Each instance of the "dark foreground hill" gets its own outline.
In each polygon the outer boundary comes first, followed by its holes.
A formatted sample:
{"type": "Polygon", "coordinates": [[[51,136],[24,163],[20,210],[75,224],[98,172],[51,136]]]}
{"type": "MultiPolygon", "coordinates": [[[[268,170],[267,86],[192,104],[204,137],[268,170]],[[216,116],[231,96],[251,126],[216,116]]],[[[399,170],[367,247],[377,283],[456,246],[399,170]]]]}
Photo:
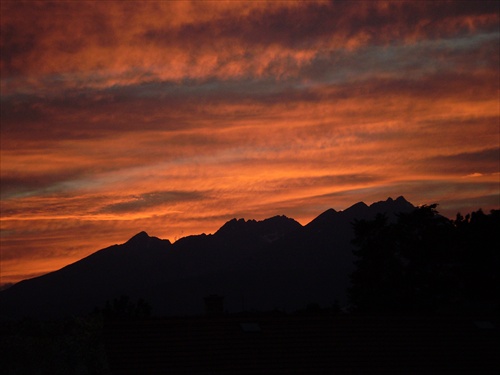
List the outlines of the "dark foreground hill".
{"type": "Polygon", "coordinates": [[[342,304],[346,303],[346,293],[354,266],[352,250],[350,242],[353,236],[352,223],[355,219],[371,220],[379,213],[384,213],[390,218],[401,212],[410,212],[416,207],[400,197],[372,204],[358,203],[343,211],[328,210],[305,226],[285,216],[278,216],[261,221],[234,219],[226,223],[215,234],[184,237],[173,244],[141,232],[123,244],[108,247],[50,274],[21,282],[0,293],[0,311],[2,318],[37,317],[57,317],[87,313],[122,295],[127,295],[131,300],[143,299],[151,306],[153,315],[189,315],[202,313],[204,309],[204,297],[214,294],[224,296],[224,308],[227,312],[274,310],[292,311],[313,303],[329,307],[336,301],[342,304]]]}

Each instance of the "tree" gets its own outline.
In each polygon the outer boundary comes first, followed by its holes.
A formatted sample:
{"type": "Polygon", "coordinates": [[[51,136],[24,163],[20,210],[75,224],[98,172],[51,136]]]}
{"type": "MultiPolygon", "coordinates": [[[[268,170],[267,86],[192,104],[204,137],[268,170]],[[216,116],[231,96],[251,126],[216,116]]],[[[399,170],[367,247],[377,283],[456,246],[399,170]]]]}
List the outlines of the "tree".
{"type": "Polygon", "coordinates": [[[151,314],[151,308],[149,304],[141,298],[136,302],[131,301],[128,296],[123,295],[118,298],[114,298],[112,302],[108,300],[102,312],[104,319],[109,320],[120,320],[141,319],[148,318],[151,314]]]}
{"type": "Polygon", "coordinates": [[[357,257],[356,269],[351,276],[352,284],[350,291],[351,302],[357,311],[368,313],[434,313],[447,310],[462,312],[478,310],[498,309],[498,279],[500,243],[496,234],[500,224],[498,211],[492,211],[491,215],[486,215],[480,210],[464,217],[459,214],[454,222],[439,215],[435,205],[417,207],[413,212],[398,215],[397,223],[389,223],[386,216],[379,215],[372,221],[357,221],[353,222],[355,235],[353,242],[356,248],[354,253],[357,257]]]}

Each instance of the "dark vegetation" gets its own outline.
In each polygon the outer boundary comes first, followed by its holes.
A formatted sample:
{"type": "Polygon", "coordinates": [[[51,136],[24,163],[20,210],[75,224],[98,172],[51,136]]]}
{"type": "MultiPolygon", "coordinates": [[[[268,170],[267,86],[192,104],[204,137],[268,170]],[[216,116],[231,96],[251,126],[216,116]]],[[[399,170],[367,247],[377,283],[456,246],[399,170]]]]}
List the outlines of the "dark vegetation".
{"type": "Polygon", "coordinates": [[[90,315],[83,317],[71,317],[55,320],[42,320],[30,318],[26,318],[16,322],[0,322],[0,345],[1,353],[0,374],[35,374],[46,375],[91,374],[109,374],[109,368],[105,352],[103,337],[103,318],[98,315],[90,315]]]}
{"type": "Polygon", "coordinates": [[[391,223],[385,215],[379,214],[372,220],[357,220],[353,222],[355,234],[353,242],[356,248],[353,253],[357,256],[356,268],[351,277],[350,299],[355,311],[360,313],[419,314],[485,314],[500,313],[499,304],[500,237],[498,233],[500,226],[500,210],[495,210],[487,215],[480,210],[464,217],[458,213],[455,220],[450,220],[439,215],[434,205],[420,207],[409,213],[399,214],[396,222],[391,223]]]}
{"type": "Polygon", "coordinates": [[[106,301],[105,307],[101,309],[96,308],[94,312],[97,316],[101,316],[104,321],[145,319],[151,317],[151,307],[144,299],[140,299],[136,302],[132,301],[127,295],[123,295],[118,298],[116,298],[111,301],[106,301]]]}
{"type": "Polygon", "coordinates": [[[147,302],[141,299],[134,301],[127,296],[123,295],[106,302],[104,306],[96,309],[91,313],[83,316],[52,320],[45,320],[30,318],[25,318],[15,322],[0,322],[0,346],[2,358],[0,369],[0,374],[41,374],[45,375],[92,374],[110,374],[109,366],[104,343],[104,326],[116,322],[131,322],[142,321],[150,317],[151,309],[147,302]]]}

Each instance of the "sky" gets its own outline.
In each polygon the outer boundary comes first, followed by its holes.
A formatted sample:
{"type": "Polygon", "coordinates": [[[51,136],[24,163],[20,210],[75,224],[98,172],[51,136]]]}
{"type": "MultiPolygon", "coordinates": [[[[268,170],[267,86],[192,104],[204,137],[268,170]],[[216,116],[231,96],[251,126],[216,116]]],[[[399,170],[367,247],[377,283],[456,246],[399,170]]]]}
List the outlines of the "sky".
{"type": "Polygon", "coordinates": [[[1,1],[1,118],[0,285],[50,272],[112,244],[124,242],[141,230],[172,241],[191,234],[212,233],[231,218],[261,219],[284,214],[306,224],[328,208],[342,210],[361,200],[368,204],[402,195],[414,205],[439,203],[438,210],[450,218],[482,208],[485,212],[500,207],[499,3],[495,1],[272,1],[100,1],[1,1]]]}

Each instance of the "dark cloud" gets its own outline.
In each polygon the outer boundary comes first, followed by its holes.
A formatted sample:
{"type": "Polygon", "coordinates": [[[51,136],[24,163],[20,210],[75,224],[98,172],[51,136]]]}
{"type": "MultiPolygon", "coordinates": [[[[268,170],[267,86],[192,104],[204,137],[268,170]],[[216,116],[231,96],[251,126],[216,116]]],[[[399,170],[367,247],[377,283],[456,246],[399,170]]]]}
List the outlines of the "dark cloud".
{"type": "Polygon", "coordinates": [[[274,189],[280,190],[283,189],[302,189],[315,186],[325,186],[335,188],[360,184],[376,183],[382,181],[384,177],[370,174],[341,174],[339,175],[330,175],[313,177],[295,178],[282,178],[274,184],[272,183],[269,185],[274,189]]]}
{"type": "Polygon", "coordinates": [[[463,215],[476,211],[479,209],[484,209],[486,214],[489,212],[489,208],[494,209],[500,209],[500,194],[493,194],[483,195],[479,194],[474,196],[460,199],[444,199],[439,202],[438,208],[440,213],[450,218],[455,218],[457,213],[459,212],[463,215]]]}
{"type": "Polygon", "coordinates": [[[119,203],[109,204],[101,208],[98,212],[101,213],[122,213],[139,212],[148,208],[157,207],[170,203],[176,203],[199,200],[207,198],[207,193],[196,191],[156,191],[128,197],[125,201],[119,203]]]}
{"type": "Polygon", "coordinates": [[[265,46],[277,44],[291,48],[303,48],[315,43],[319,40],[340,37],[341,41],[339,46],[344,47],[343,43],[352,38],[362,36],[367,43],[373,44],[404,40],[408,37],[433,38],[441,38],[456,34],[457,30],[465,32],[471,27],[480,27],[485,30],[495,31],[496,27],[492,20],[476,21],[473,17],[498,14],[498,8],[491,2],[408,2],[332,1],[333,2],[304,3],[299,7],[284,7],[271,10],[265,8],[254,10],[243,16],[235,17],[233,13],[227,11],[227,16],[204,22],[182,25],[176,29],[167,25],[163,28],[153,28],[142,34],[146,40],[156,42],[166,46],[172,45],[180,41],[185,45],[200,49],[217,47],[217,40],[234,39],[249,46],[261,45],[265,46]]]}
{"type": "Polygon", "coordinates": [[[62,170],[51,172],[38,173],[8,172],[2,173],[1,186],[1,195],[2,199],[7,199],[19,196],[26,196],[35,195],[42,196],[56,193],[60,193],[68,188],[63,185],[67,182],[76,180],[85,176],[89,173],[80,167],[74,169],[62,170]]]}
{"type": "MultiPolygon", "coordinates": [[[[158,43],[165,46],[175,45],[180,41],[187,46],[196,47],[201,50],[208,48],[215,48],[220,40],[228,39],[238,41],[248,45],[270,45],[278,43],[285,46],[298,47],[311,38],[325,36],[334,26],[335,19],[331,18],[331,8],[328,3],[317,4],[305,3],[300,7],[294,9],[287,8],[271,10],[267,8],[261,10],[256,9],[243,16],[235,17],[234,12],[228,11],[225,16],[204,22],[186,24],[176,28],[166,26],[162,28],[153,28],[145,32],[141,37],[149,41],[158,43]]],[[[248,51],[249,56],[252,51],[248,51]]]]}
{"type": "Polygon", "coordinates": [[[316,3],[310,2],[271,5],[263,3],[249,11],[244,11],[244,4],[237,4],[222,11],[214,4],[192,3],[193,8],[198,11],[203,8],[210,17],[173,22],[174,4],[149,2],[145,4],[137,2],[106,3],[86,2],[8,2],[2,6],[1,60],[3,77],[18,77],[21,73],[68,74],[78,72],[86,73],[82,81],[72,76],[73,84],[92,84],[93,77],[109,68],[126,64],[115,50],[124,46],[128,49],[134,66],[128,66],[124,75],[137,70],[148,75],[148,64],[153,62],[170,68],[170,55],[175,61],[176,52],[182,51],[182,57],[188,65],[204,64],[203,56],[214,55],[218,62],[204,74],[209,76],[230,69],[235,63],[247,66],[242,75],[254,76],[299,69],[301,64],[294,52],[311,51],[318,56],[341,49],[372,45],[393,45],[423,39],[436,39],[469,34],[473,31],[498,32],[498,5],[488,1],[464,2],[413,2],[334,1],[316,3]],[[264,51],[277,54],[261,66],[259,61],[264,51]],[[152,45],[161,46],[159,50],[147,50],[152,45]]]}
{"type": "Polygon", "coordinates": [[[450,155],[445,155],[426,158],[424,163],[426,171],[433,171],[436,173],[454,173],[466,175],[471,175],[475,173],[485,174],[498,173],[500,172],[500,148],[492,148],[474,152],[467,152],[450,155]]]}
{"type": "Polygon", "coordinates": [[[69,2],[51,1],[16,1],[16,2],[2,2],[2,13],[0,43],[2,47],[1,63],[3,77],[16,76],[29,70],[38,70],[33,60],[37,58],[44,58],[43,54],[44,50],[50,50],[62,58],[70,54],[75,54],[87,48],[91,42],[99,46],[108,47],[114,45],[118,42],[114,28],[110,25],[110,17],[103,13],[94,2],[81,2],[77,4],[69,2]]]}
{"type": "MultiPolygon", "coordinates": [[[[442,71],[417,77],[405,77],[381,78],[376,74],[360,78],[352,77],[341,82],[323,83],[307,86],[294,81],[278,82],[267,79],[252,81],[231,80],[219,82],[176,84],[170,82],[133,85],[100,90],[75,90],[62,96],[43,98],[25,95],[2,100],[1,128],[3,136],[2,145],[4,149],[19,148],[18,142],[28,145],[30,140],[39,142],[69,139],[81,140],[111,136],[115,133],[142,132],[150,130],[173,131],[205,128],[208,120],[214,126],[221,128],[249,119],[264,121],[274,106],[278,112],[273,114],[285,118],[290,110],[299,105],[311,107],[309,116],[314,115],[314,107],[330,103],[334,107],[350,101],[374,101],[380,104],[367,102],[351,114],[352,118],[370,118],[374,121],[385,116],[396,118],[404,113],[408,115],[419,108],[419,103],[433,101],[435,106],[440,102],[450,100],[466,100],[470,102],[489,101],[497,95],[497,81],[489,74],[464,74],[460,72],[442,71]],[[404,98],[408,103],[399,103],[404,98]]],[[[484,118],[478,112],[477,119],[484,118]]],[[[351,73],[364,70],[353,69],[351,73]]],[[[447,114],[448,119],[454,114],[447,114]]]]}

